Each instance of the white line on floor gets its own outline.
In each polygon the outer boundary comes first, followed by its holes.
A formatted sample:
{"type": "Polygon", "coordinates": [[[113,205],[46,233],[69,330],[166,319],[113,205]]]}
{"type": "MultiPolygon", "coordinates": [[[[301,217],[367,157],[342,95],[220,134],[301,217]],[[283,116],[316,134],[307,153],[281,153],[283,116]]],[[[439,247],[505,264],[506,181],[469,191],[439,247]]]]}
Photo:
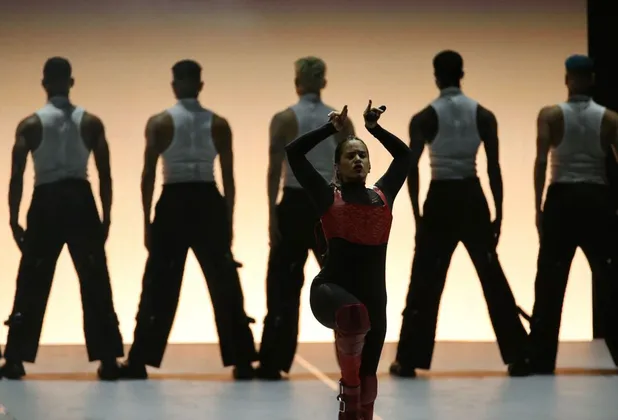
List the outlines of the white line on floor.
{"type": "MultiPolygon", "coordinates": [[[[297,363],[300,365],[328,387],[334,391],[339,391],[339,387],[338,383],[333,380],[326,375],[314,365],[309,362],[301,356],[297,354],[295,357],[297,363]]],[[[376,413],[374,413],[374,420],[384,420],[376,413]]]]}

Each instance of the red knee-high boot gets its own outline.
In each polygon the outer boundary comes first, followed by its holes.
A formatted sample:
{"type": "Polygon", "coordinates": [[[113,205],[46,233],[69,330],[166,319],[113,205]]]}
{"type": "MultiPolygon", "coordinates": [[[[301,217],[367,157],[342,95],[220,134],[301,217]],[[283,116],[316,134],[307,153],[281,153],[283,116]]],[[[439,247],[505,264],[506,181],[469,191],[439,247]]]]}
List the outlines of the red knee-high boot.
{"type": "Polygon", "coordinates": [[[378,383],[377,378],[374,374],[374,376],[366,376],[361,378],[361,404],[362,420],[373,420],[374,407],[374,403],[377,397],[378,387],[378,383]]]}
{"type": "Polygon", "coordinates": [[[369,316],[366,307],[362,304],[341,306],[336,315],[336,336],[335,341],[338,361],[341,369],[340,392],[338,399],[340,401],[339,420],[361,420],[361,393],[359,372],[365,337],[370,328],[369,316]]]}

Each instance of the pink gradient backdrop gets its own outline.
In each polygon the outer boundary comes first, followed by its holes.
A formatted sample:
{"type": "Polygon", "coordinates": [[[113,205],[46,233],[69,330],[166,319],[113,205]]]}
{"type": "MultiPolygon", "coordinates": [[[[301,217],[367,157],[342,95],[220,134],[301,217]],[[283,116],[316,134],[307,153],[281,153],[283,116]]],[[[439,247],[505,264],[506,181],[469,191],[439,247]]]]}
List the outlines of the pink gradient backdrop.
{"type": "MultiPolygon", "coordinates": [[[[73,100],[104,118],[109,136],[115,192],[112,227],[108,253],[116,304],[126,342],[131,342],[146,253],[142,246],[141,213],[139,191],[144,125],[148,116],[172,104],[169,69],[175,60],[191,57],[203,63],[206,85],[202,102],[229,119],[234,133],[237,191],[235,255],[246,265],[241,272],[248,313],[261,321],[253,328],[258,340],[265,311],[265,273],[268,254],[266,180],[269,120],[273,114],[295,101],[292,62],[299,56],[310,54],[323,56],[329,67],[325,100],[336,107],[348,104],[360,135],[369,140],[375,175],[389,164],[389,157],[363,129],[360,114],[368,98],[389,106],[382,123],[407,141],[408,118],[438,94],[432,80],[431,57],[442,48],[458,49],[465,57],[467,75],[463,89],[496,112],[500,123],[502,161],[506,194],[503,236],[498,251],[518,302],[528,310],[532,307],[537,243],[534,225],[532,172],[536,113],[541,106],[564,99],[562,61],[569,53],[586,51],[585,5],[583,0],[553,1],[554,5],[528,0],[501,7],[487,0],[466,1],[467,13],[456,0],[392,2],[312,2],[310,7],[297,2],[255,1],[151,1],[45,2],[41,0],[16,2],[0,5],[0,77],[3,99],[0,103],[0,138],[4,173],[0,196],[7,197],[11,147],[16,123],[45,102],[39,83],[42,63],[50,55],[65,55],[72,60],[77,81],[73,100]]],[[[464,249],[457,250],[450,270],[439,323],[438,339],[494,340],[477,277],[464,249]]],[[[394,207],[395,221],[388,257],[389,319],[388,340],[397,339],[413,253],[414,228],[409,200],[404,188],[394,207]]],[[[57,270],[42,339],[44,343],[83,343],[78,281],[67,253],[63,252],[57,270]]],[[[199,267],[191,255],[187,264],[182,299],[172,337],[173,342],[208,342],[217,341],[208,294],[199,267]]],[[[568,287],[561,338],[586,339],[591,337],[590,273],[585,261],[578,252],[568,287]]],[[[2,276],[0,280],[0,317],[8,316],[11,308],[19,256],[8,227],[8,207],[0,205],[0,236],[2,276]]],[[[330,341],[333,335],[317,323],[309,310],[307,288],[303,291],[301,337],[302,341],[330,341]]],[[[25,216],[32,188],[32,169],[29,165],[21,215],[25,216]]],[[[430,181],[426,156],[422,161],[422,198],[430,181]]],[[[484,156],[481,152],[479,168],[487,194],[484,156]]],[[[305,271],[309,280],[318,270],[312,260],[305,271]]],[[[6,329],[1,329],[0,340],[4,340],[6,329]]]]}

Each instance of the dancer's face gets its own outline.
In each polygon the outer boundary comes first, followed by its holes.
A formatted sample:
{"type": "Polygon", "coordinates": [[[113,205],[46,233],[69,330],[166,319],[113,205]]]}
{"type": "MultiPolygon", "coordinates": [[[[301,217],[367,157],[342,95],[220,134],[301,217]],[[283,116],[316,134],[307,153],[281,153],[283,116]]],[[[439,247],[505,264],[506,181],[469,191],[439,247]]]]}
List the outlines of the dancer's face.
{"type": "Polygon", "coordinates": [[[363,141],[356,139],[347,140],[343,147],[340,159],[336,165],[336,169],[340,181],[344,183],[349,182],[364,182],[370,170],[370,163],[368,149],[363,141]]]}

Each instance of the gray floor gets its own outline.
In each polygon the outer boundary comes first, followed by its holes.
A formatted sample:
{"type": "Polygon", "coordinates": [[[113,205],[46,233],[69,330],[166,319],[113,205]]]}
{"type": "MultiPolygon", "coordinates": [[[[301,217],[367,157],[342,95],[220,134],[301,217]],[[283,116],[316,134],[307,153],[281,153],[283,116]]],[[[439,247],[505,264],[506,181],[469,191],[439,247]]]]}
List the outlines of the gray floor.
{"type": "MultiPolygon", "coordinates": [[[[337,415],[336,390],[336,365],[331,344],[305,344],[300,346],[297,362],[288,381],[276,383],[236,383],[229,380],[229,372],[221,368],[216,346],[206,345],[170,346],[163,369],[152,372],[152,381],[101,383],[94,380],[95,366],[85,362],[85,351],[79,347],[42,347],[37,365],[28,366],[28,379],[20,382],[0,381],[0,400],[12,416],[3,415],[0,404],[0,419],[35,420],[167,420],[221,419],[316,420],[335,419],[337,415]]],[[[394,353],[394,345],[386,345],[380,375],[380,393],[376,408],[376,420],[413,419],[433,420],[509,420],[527,417],[532,420],[618,420],[618,376],[613,376],[613,365],[602,342],[584,343],[566,343],[561,345],[558,376],[552,377],[507,378],[494,343],[438,343],[433,370],[414,380],[398,380],[389,378],[386,371],[394,353]]]]}

